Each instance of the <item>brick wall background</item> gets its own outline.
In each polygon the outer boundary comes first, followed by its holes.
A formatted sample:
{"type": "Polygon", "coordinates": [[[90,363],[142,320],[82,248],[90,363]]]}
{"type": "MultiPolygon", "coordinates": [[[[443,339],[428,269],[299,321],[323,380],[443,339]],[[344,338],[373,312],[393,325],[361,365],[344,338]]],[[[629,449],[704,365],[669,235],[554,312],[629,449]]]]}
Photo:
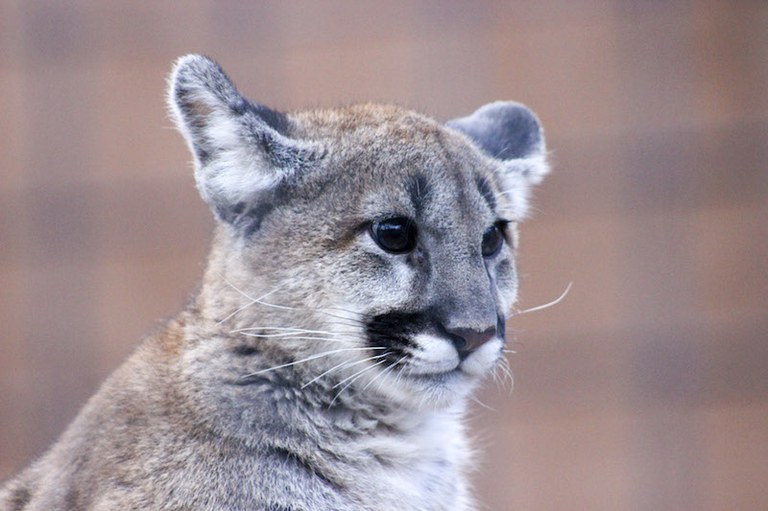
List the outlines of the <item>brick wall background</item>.
{"type": "Polygon", "coordinates": [[[768,139],[768,4],[761,1],[702,1],[552,0],[539,2],[385,1],[187,2],[183,3],[0,0],[0,479],[23,466],[55,439],[86,399],[157,321],[176,312],[200,275],[213,220],[195,192],[185,145],[166,119],[163,94],[170,61],[184,53],[201,52],[216,57],[249,97],[281,110],[372,99],[394,101],[448,120],[496,98],[523,100],[541,115],[556,169],[537,194],[535,217],[523,226],[520,261],[523,308],[548,302],[573,280],[573,290],[562,305],[511,320],[515,393],[488,385],[479,399],[495,411],[477,407],[470,422],[485,452],[475,485],[488,509],[574,510],[768,509],[768,139]]]}

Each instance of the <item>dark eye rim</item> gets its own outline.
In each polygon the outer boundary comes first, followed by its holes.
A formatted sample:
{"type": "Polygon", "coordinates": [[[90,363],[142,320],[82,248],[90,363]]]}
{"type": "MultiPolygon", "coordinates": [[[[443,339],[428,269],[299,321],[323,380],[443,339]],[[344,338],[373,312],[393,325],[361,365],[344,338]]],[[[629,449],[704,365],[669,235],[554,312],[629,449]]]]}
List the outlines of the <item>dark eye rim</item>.
{"type": "Polygon", "coordinates": [[[494,224],[484,231],[481,242],[481,251],[484,258],[489,259],[494,257],[500,253],[505,243],[509,245],[509,239],[507,229],[509,222],[504,220],[497,220],[494,224]],[[484,251],[485,239],[486,235],[493,231],[498,232],[499,240],[493,250],[488,252],[484,251]]]}
{"type": "Polygon", "coordinates": [[[395,255],[406,254],[411,252],[416,248],[418,237],[418,230],[415,220],[407,216],[401,215],[390,215],[369,222],[367,230],[370,236],[379,247],[386,252],[395,255]],[[406,227],[408,236],[405,244],[402,248],[389,246],[380,238],[379,227],[389,222],[401,224],[406,227]]]}

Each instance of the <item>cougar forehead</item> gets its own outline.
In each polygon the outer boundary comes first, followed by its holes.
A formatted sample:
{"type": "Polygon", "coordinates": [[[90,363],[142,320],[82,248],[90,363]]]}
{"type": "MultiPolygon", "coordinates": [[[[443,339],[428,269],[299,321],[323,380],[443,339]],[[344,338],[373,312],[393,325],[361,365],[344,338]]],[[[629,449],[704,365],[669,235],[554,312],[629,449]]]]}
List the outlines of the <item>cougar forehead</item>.
{"type": "Polygon", "coordinates": [[[397,214],[428,222],[422,227],[437,230],[473,228],[472,223],[492,221],[499,191],[494,180],[492,162],[458,134],[451,132],[429,118],[393,106],[363,105],[338,111],[320,112],[297,117],[297,136],[318,142],[327,148],[322,168],[308,177],[308,191],[315,194],[311,198],[336,219],[351,221],[364,221],[387,215],[397,214]]]}
{"type": "MultiPolygon", "coordinates": [[[[504,200],[494,176],[494,163],[460,135],[446,129],[433,120],[394,106],[363,105],[340,110],[305,113],[295,116],[293,136],[316,143],[325,148],[322,163],[310,173],[297,179],[290,192],[281,196],[253,243],[255,248],[262,246],[270,252],[277,245],[285,250],[281,262],[290,265],[295,255],[321,270],[346,275],[355,270],[354,280],[365,281],[375,277],[374,287],[379,288],[379,275],[372,269],[394,263],[379,249],[375,248],[365,230],[373,221],[395,217],[404,217],[413,220],[419,233],[419,252],[430,260],[421,273],[428,275],[438,263],[462,279],[461,258],[480,258],[480,244],[483,232],[497,220],[514,221],[511,217],[500,209],[504,200]]],[[[388,285],[389,292],[382,296],[392,301],[394,290],[388,285]]],[[[424,299],[424,294],[410,293],[413,300],[424,299]]],[[[413,266],[413,257],[404,260],[413,266]]],[[[337,287],[343,279],[334,281],[337,287]]]]}

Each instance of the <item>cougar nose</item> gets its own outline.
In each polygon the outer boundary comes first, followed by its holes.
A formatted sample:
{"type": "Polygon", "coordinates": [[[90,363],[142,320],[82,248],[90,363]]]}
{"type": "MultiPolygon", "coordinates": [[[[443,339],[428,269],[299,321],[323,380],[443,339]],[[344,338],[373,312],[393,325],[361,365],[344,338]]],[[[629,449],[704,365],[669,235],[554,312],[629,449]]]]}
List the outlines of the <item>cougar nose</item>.
{"type": "Polygon", "coordinates": [[[461,359],[465,358],[474,351],[487,342],[496,336],[497,330],[494,326],[483,331],[479,331],[467,328],[460,328],[446,329],[461,359]]]}

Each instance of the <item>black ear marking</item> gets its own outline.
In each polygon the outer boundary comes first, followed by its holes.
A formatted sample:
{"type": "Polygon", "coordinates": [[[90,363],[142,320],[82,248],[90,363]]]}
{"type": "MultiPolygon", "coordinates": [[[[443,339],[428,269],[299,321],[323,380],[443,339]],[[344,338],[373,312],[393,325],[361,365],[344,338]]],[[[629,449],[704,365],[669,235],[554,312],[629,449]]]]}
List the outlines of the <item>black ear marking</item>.
{"type": "Polygon", "coordinates": [[[446,125],[461,132],[470,138],[489,155],[500,160],[521,159],[541,154],[544,150],[543,134],[538,119],[532,111],[520,103],[499,101],[485,105],[469,116],[449,121],[446,125]]]}

